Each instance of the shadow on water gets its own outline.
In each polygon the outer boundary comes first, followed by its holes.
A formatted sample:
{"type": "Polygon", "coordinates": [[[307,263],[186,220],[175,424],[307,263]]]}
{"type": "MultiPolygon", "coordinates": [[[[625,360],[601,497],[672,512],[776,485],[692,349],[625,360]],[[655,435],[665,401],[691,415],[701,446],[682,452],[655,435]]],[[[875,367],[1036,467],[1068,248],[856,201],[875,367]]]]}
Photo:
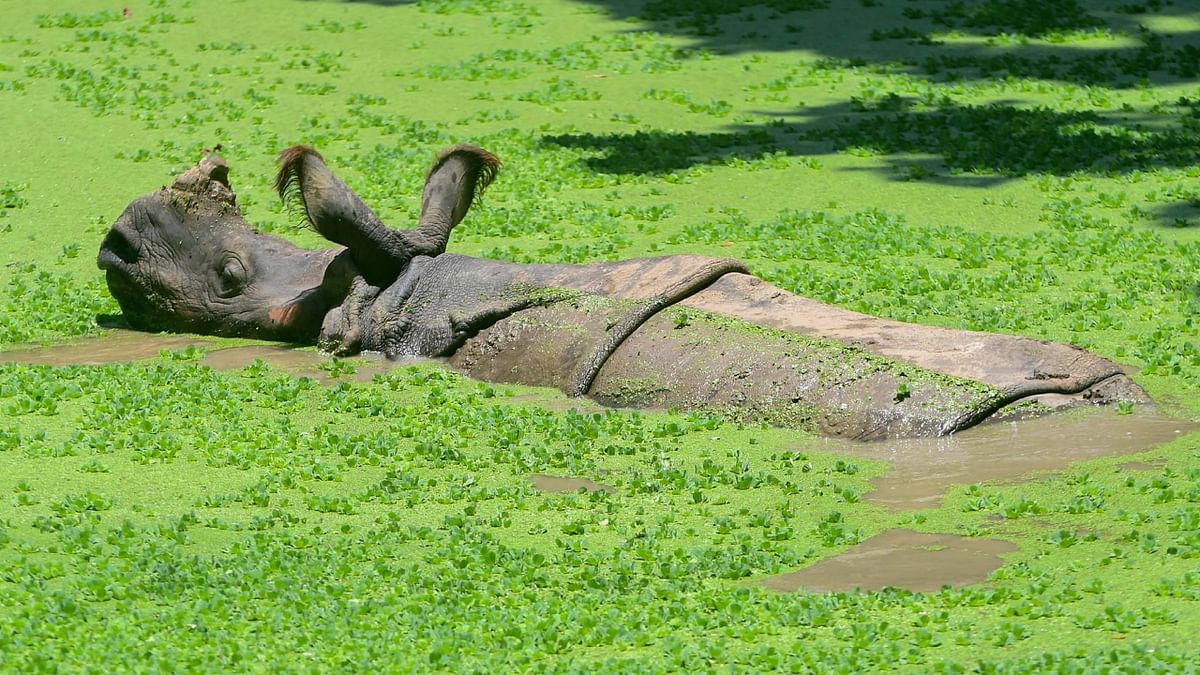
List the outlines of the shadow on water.
{"type": "Polygon", "coordinates": [[[1188,199],[1161,205],[1151,210],[1150,218],[1160,226],[1164,228],[1175,229],[1193,229],[1200,225],[1200,193],[1188,199]]]}
{"type": "Polygon", "coordinates": [[[578,0],[603,9],[610,17],[635,24],[641,29],[686,38],[689,52],[727,54],[750,52],[804,51],[856,65],[896,64],[916,75],[962,80],[1011,76],[1132,87],[1147,79],[1152,85],[1200,76],[1200,54],[1189,48],[1200,36],[1193,28],[1178,30],[1177,25],[1195,16],[1188,3],[1111,1],[1086,3],[1075,0],[991,0],[908,3],[819,0],[578,0]],[[939,36],[952,32],[966,39],[947,42],[939,36]]]}
{"type": "Polygon", "coordinates": [[[873,490],[864,496],[864,501],[900,510],[935,508],[950,487],[978,482],[1027,478],[1036,473],[1065,469],[1071,462],[1142,452],[1171,441],[1200,428],[1198,424],[1148,413],[1122,415],[1108,408],[1059,413],[1017,421],[1001,421],[983,424],[947,437],[906,439],[851,444],[835,441],[820,441],[802,449],[843,454],[887,461],[891,465],[886,473],[873,481],[873,490]]]}
{"type": "MultiPolygon", "coordinates": [[[[769,124],[735,126],[726,131],[705,133],[654,130],[604,134],[582,133],[544,136],[544,144],[595,151],[596,155],[582,161],[591,171],[614,174],[663,174],[713,162],[761,160],[779,152],[795,156],[819,156],[849,151],[884,157],[892,166],[892,177],[899,180],[930,179],[966,184],[984,184],[1035,173],[1067,175],[1082,171],[1104,173],[1190,166],[1200,161],[1200,148],[1192,128],[1178,124],[1149,129],[1145,115],[1131,121],[1090,111],[1061,112],[1043,108],[1019,108],[1004,104],[972,105],[944,105],[918,110],[910,99],[887,97],[879,101],[807,107],[769,124]],[[892,158],[888,155],[914,155],[918,157],[892,158]]],[[[1177,118],[1191,113],[1170,111],[1177,118]]]]}
{"type": "MultiPolygon", "coordinates": [[[[1101,90],[1194,82],[1200,77],[1200,33],[1187,3],[1143,2],[1080,3],[1074,0],[1047,3],[1038,0],[902,3],[813,0],[716,1],[670,0],[579,0],[649,30],[686,37],[691,43],[680,54],[800,51],[820,57],[790,69],[776,67],[758,83],[749,75],[747,91],[763,95],[831,82],[850,68],[911,76],[916,93],[929,84],[946,83],[969,88],[974,82],[1029,78],[1081,85],[1080,97],[1105,96],[1101,90]],[[936,35],[956,30],[962,40],[941,43],[936,35]]],[[[893,178],[962,181],[962,173],[992,174],[978,185],[1036,172],[1067,174],[1079,171],[1120,172],[1192,165],[1198,161],[1194,102],[1186,100],[1144,116],[1020,107],[1010,104],[958,105],[931,89],[907,99],[893,94],[877,98],[868,90],[849,103],[802,107],[769,123],[734,125],[718,133],[648,132],[546,136],[545,143],[595,151],[600,155],[584,161],[592,170],[621,174],[657,174],[728,159],[759,159],[778,152],[793,155],[819,155],[848,150],[877,155],[909,153],[925,157],[893,161],[893,178]]],[[[1087,107],[1118,107],[1090,101],[1087,107]]]]}
{"type": "Polygon", "coordinates": [[[935,592],[945,585],[959,587],[984,581],[991,572],[1004,564],[999,555],[1017,550],[1016,545],[1003,540],[961,537],[945,534],[929,534],[894,528],[865,540],[842,554],[797,571],[766,578],[760,582],[769,589],[787,592],[802,590],[817,592],[841,592],[854,590],[875,591],[890,587],[920,592],[935,592]]]}

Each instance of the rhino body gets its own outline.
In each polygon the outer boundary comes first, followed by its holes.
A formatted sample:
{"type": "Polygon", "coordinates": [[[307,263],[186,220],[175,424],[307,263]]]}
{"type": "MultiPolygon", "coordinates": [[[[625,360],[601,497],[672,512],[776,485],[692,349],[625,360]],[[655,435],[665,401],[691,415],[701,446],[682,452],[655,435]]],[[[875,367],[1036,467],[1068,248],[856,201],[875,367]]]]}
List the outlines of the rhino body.
{"type": "Polygon", "coordinates": [[[163,190],[134,201],[112,226],[97,257],[112,292],[133,327],[314,343],[340,355],[373,350],[390,356],[439,356],[467,375],[491,381],[551,386],[610,405],[705,410],[856,439],[949,434],[977,423],[1016,401],[1052,395],[1054,405],[1149,399],[1116,364],[1071,346],[1019,337],[921,326],[871,317],[796,296],[756,278],[737,260],[684,255],[582,265],[524,265],[444,253],[449,234],[497,172],[499,160],[477,147],[457,145],[440,154],[426,180],[420,223],[412,230],[391,230],[332,173],[317,152],[299,146],[283,152],[277,187],[321,234],[343,247],[308,251],[279,238],[255,232],[240,216],[223,159],[211,154],[163,190]]]}

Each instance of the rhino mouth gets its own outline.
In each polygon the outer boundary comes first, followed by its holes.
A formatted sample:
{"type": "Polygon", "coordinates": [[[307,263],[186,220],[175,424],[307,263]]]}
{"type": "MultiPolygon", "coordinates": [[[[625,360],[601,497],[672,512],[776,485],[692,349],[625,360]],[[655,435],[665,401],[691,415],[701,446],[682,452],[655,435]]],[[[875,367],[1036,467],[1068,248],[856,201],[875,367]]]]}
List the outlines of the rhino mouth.
{"type": "Polygon", "coordinates": [[[100,266],[106,271],[106,282],[110,292],[117,301],[127,322],[133,327],[142,330],[161,330],[162,326],[156,325],[148,318],[156,315],[155,307],[146,296],[142,288],[132,277],[123,264],[111,265],[105,263],[100,266]]]}
{"type": "Polygon", "coordinates": [[[121,306],[124,313],[131,318],[135,315],[148,315],[153,307],[146,297],[146,292],[135,276],[137,253],[129,238],[114,227],[106,237],[97,257],[97,266],[105,272],[106,283],[110,292],[121,306]]]}
{"type": "Polygon", "coordinates": [[[130,271],[131,263],[115,251],[105,248],[100,251],[96,261],[99,268],[109,274],[107,276],[111,281],[114,273],[126,277],[130,277],[130,271]]]}

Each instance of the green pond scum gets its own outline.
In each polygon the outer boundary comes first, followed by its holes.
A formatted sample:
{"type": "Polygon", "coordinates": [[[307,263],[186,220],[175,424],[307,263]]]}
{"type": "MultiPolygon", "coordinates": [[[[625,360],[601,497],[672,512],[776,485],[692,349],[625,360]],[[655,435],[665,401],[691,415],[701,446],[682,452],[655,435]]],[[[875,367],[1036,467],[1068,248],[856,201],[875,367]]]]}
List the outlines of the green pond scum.
{"type": "MultiPolygon", "coordinates": [[[[463,141],[489,148],[506,162],[498,181],[451,237],[450,251],[528,262],[578,262],[683,252],[743,258],[755,274],[790,291],[882,317],[1070,342],[1131,366],[1136,380],[1173,415],[1200,417],[1200,295],[1200,15],[1190,0],[778,0],[723,2],[687,0],[172,0],[0,2],[0,351],[100,336],[121,320],[93,258],[104,232],[131,199],[160,187],[219,142],[247,220],[308,247],[324,244],[277,203],[269,182],[276,152],[295,143],[313,144],[390,224],[415,223],[425,169],[439,147],[463,141]]],[[[935,508],[897,513],[862,499],[887,464],[807,449],[815,438],[700,414],[596,410],[545,390],[482,384],[426,363],[355,378],[360,360],[327,361],[318,383],[258,362],[226,372],[204,365],[205,350],[248,343],[203,337],[203,347],[173,349],[133,363],[81,366],[0,364],[0,670],[7,672],[661,672],[1195,672],[1200,650],[1200,434],[1134,455],[1091,460],[1021,482],[956,485],[935,508]],[[775,592],[762,581],[831,558],[894,528],[1013,543],[985,582],[931,592],[775,592]],[[578,491],[540,492],[530,476],[588,479],[578,491]]]]}

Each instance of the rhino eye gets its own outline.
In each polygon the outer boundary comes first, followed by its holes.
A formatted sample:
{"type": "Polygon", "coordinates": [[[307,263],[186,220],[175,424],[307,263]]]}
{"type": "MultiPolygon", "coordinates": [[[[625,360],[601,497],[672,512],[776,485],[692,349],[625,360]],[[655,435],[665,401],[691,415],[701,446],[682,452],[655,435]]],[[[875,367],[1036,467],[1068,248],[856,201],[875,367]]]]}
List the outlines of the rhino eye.
{"type": "Polygon", "coordinates": [[[218,270],[218,296],[223,297],[230,297],[240,293],[247,280],[248,274],[245,266],[240,259],[235,256],[229,255],[224,258],[218,270]]]}

